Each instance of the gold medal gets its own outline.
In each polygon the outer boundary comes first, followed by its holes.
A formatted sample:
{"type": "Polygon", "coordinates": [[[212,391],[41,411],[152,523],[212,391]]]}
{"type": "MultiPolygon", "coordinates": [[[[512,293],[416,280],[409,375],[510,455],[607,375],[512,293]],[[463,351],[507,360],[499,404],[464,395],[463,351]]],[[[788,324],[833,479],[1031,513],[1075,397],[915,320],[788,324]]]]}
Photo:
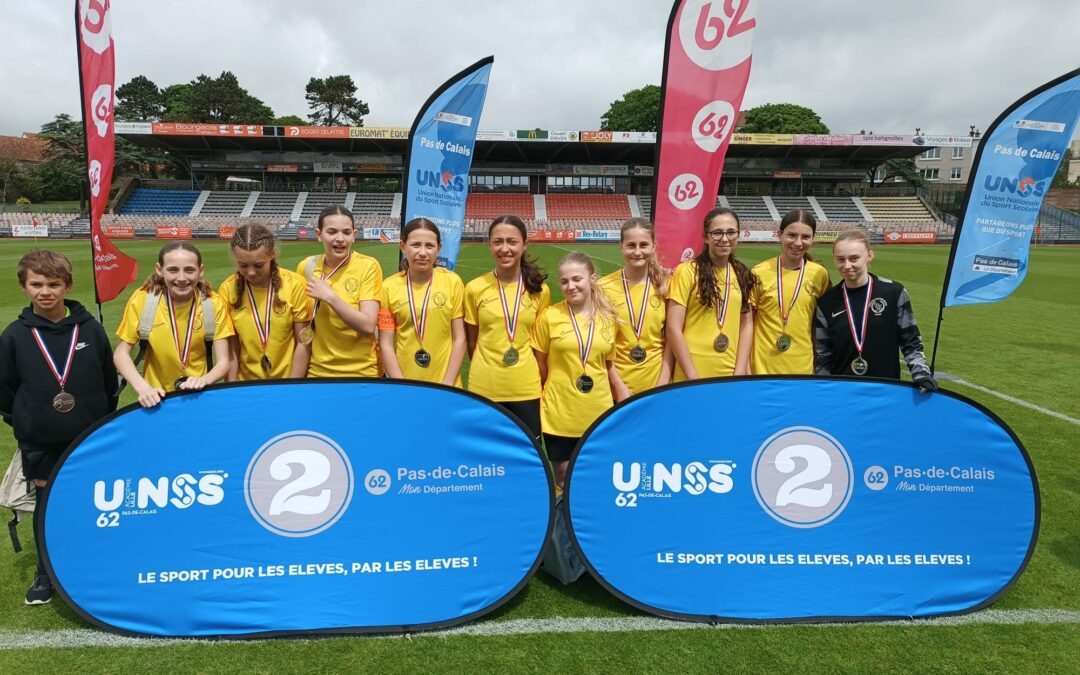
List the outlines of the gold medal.
{"type": "Polygon", "coordinates": [[[782,331],[776,340],[777,349],[782,353],[787,351],[792,346],[792,338],[786,331],[786,327],[802,288],[805,269],[805,256],[800,262],[797,282],[790,303],[785,303],[785,295],[784,290],[782,256],[778,256],[776,263],[777,273],[777,286],[778,304],[782,326],[782,331]]]}
{"type": "Polygon", "coordinates": [[[792,340],[791,336],[783,332],[776,340],[776,346],[780,352],[786,352],[790,348],[792,344],[792,340]]]}
{"type": "Polygon", "coordinates": [[[640,308],[636,316],[632,300],[629,283],[623,269],[621,276],[629,321],[637,342],[628,353],[631,361],[638,364],[643,363],[646,358],[646,351],[640,344],[645,318],[649,304],[651,284],[651,279],[647,274],[640,308]]]}
{"type": "Polygon", "coordinates": [[[632,362],[640,364],[645,361],[647,355],[645,349],[639,344],[630,349],[629,355],[632,362]]]}
{"type": "Polygon", "coordinates": [[[503,353],[503,363],[507,366],[513,366],[519,362],[519,352],[514,347],[510,347],[503,353]]]}
{"type": "Polygon", "coordinates": [[[730,340],[726,334],[721,333],[714,339],[713,346],[715,351],[720,352],[724,352],[728,349],[730,340]]]}
{"type": "Polygon", "coordinates": [[[523,274],[519,272],[517,291],[512,313],[504,291],[503,286],[497,275],[493,272],[494,278],[504,315],[504,321],[508,342],[510,346],[503,354],[503,365],[512,366],[518,363],[520,355],[514,345],[522,303],[525,288],[523,274]]]}
{"type": "Polygon", "coordinates": [[[311,324],[309,324],[300,329],[298,337],[300,344],[308,345],[312,343],[314,338],[314,331],[311,324]]]}
{"type": "Polygon", "coordinates": [[[849,330],[858,355],[851,363],[851,372],[861,376],[867,374],[870,365],[862,356],[867,336],[868,318],[874,285],[874,277],[869,276],[863,310],[861,330],[859,330],[855,323],[846,285],[842,286],[842,290],[849,330]]]}

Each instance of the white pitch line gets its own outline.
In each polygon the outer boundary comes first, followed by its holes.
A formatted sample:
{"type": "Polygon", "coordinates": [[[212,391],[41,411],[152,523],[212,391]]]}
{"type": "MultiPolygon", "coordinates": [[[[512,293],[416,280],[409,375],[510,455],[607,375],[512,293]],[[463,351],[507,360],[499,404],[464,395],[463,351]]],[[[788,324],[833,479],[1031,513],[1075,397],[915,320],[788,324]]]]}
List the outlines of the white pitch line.
{"type": "Polygon", "coordinates": [[[1020,399],[967,381],[959,377],[940,371],[934,374],[940,379],[961,384],[968,387],[994,396],[1021,406],[1075,425],[1080,427],[1080,419],[1039,406],[1020,399]]]}
{"type": "MultiPolygon", "coordinates": [[[[814,628],[849,628],[863,626],[878,626],[919,628],[966,625],[1080,625],[1080,611],[1057,609],[990,610],[960,616],[917,620],[893,620],[871,623],[759,624],[716,624],[677,621],[647,616],[607,618],[571,618],[525,619],[480,622],[443,630],[414,633],[409,638],[497,637],[542,634],[639,632],[679,630],[773,630],[799,627],[814,628]]],[[[123,637],[91,629],[64,629],[49,631],[24,631],[0,630],[0,650],[95,647],[127,647],[148,648],[198,644],[217,645],[235,643],[236,641],[222,641],[123,637]]],[[[401,639],[405,636],[396,635],[355,636],[360,639],[401,639]]]]}

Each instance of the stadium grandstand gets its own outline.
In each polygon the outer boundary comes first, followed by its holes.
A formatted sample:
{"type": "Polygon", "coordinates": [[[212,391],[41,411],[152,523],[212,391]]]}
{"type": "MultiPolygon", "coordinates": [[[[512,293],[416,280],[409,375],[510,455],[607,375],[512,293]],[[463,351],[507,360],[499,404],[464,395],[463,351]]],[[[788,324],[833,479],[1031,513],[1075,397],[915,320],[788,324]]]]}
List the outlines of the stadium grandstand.
{"type": "MultiPolygon", "coordinates": [[[[169,150],[188,170],[189,180],[122,180],[103,223],[109,235],[124,238],[166,236],[212,238],[229,236],[233,227],[248,222],[264,223],[284,239],[312,238],[315,217],[326,207],[339,204],[354,212],[366,238],[379,238],[383,229],[400,227],[402,176],[408,131],[397,127],[301,127],[119,122],[116,134],[137,145],[169,150]]],[[[950,217],[942,217],[924,196],[904,184],[871,185],[867,178],[888,159],[911,158],[925,152],[931,139],[899,135],[792,135],[735,133],[728,151],[716,205],[732,208],[740,215],[744,232],[773,231],[785,212],[799,207],[815,214],[822,232],[864,227],[877,241],[890,232],[934,233],[931,242],[950,239],[956,222],[950,217]]],[[[651,215],[654,185],[655,133],[532,130],[479,131],[470,175],[464,234],[467,239],[481,239],[493,217],[508,213],[520,216],[531,230],[563,239],[578,231],[616,230],[627,218],[651,215]]],[[[88,221],[59,214],[17,214],[0,214],[0,237],[36,232],[30,221],[49,224],[47,237],[89,236],[88,221]]],[[[1043,210],[1043,241],[1080,241],[1080,215],[1046,203],[1043,210]]]]}

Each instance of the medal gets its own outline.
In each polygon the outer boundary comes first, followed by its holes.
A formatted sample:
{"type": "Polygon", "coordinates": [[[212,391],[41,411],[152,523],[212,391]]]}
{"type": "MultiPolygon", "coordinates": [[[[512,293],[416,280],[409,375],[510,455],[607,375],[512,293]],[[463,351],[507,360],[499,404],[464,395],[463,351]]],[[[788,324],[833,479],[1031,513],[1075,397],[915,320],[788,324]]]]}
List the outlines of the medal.
{"type": "Polygon", "coordinates": [[[867,334],[868,318],[874,283],[874,278],[870,276],[868,281],[863,311],[861,331],[856,329],[846,284],[842,286],[843,296],[849,328],[858,356],[851,364],[851,370],[857,375],[865,375],[869,369],[869,365],[862,355],[867,334]]]}
{"type": "Polygon", "coordinates": [[[715,351],[720,352],[724,352],[728,349],[730,341],[727,335],[723,333],[723,329],[726,319],[728,308],[728,304],[731,288],[730,274],[731,268],[729,263],[725,268],[725,291],[721,303],[717,308],[717,322],[720,332],[714,340],[713,345],[715,351]]]}
{"type": "Polygon", "coordinates": [[[778,303],[782,325],[781,335],[776,340],[777,349],[782,353],[787,351],[792,346],[792,337],[785,331],[788,321],[801,291],[805,270],[805,256],[800,262],[798,277],[790,303],[785,303],[784,296],[783,273],[782,257],[778,256],[776,264],[777,272],[777,287],[778,303]]]}
{"type": "Polygon", "coordinates": [[[52,405],[57,412],[64,413],[70,412],[75,406],[75,397],[65,391],[61,391],[52,399],[52,405]]]}
{"type": "Polygon", "coordinates": [[[60,386],[60,392],[52,399],[52,404],[55,411],[61,413],[71,412],[75,405],[75,399],[73,395],[65,391],[66,382],[71,372],[74,354],[78,343],[79,325],[75,324],[66,357],[63,369],[58,368],[51,355],[48,351],[40,332],[37,328],[30,328],[37,346],[43,355],[52,374],[60,386]]]}
{"type": "Polygon", "coordinates": [[[258,336],[261,348],[263,353],[260,362],[264,374],[269,375],[272,369],[270,360],[266,354],[271,325],[271,314],[273,295],[273,288],[272,284],[268,287],[264,312],[264,316],[260,317],[256,310],[255,298],[250,284],[245,282],[245,287],[251,312],[258,336]]]}
{"type": "Polygon", "coordinates": [[[595,326],[595,317],[590,315],[589,324],[588,337],[584,340],[572,307],[567,304],[575,337],[578,344],[578,349],[583,371],[575,382],[576,388],[582,393],[589,393],[593,388],[593,379],[585,373],[587,366],[588,357],[591,351],[594,336],[595,326]]]}
{"type": "Polygon", "coordinates": [[[174,388],[173,386],[174,391],[180,391],[180,386],[190,378],[186,375],[182,375],[174,381],[174,388]]]}
{"type": "Polygon", "coordinates": [[[504,321],[508,342],[511,346],[503,354],[503,364],[511,367],[519,362],[519,354],[514,345],[524,290],[523,274],[519,272],[519,276],[516,297],[512,314],[509,307],[503,286],[497,275],[493,272],[504,315],[504,321]]]}
{"type": "Polygon", "coordinates": [[[592,378],[586,374],[582,374],[576,379],[575,384],[576,388],[582,393],[589,393],[593,389],[594,383],[592,378]]]}
{"type": "Polygon", "coordinates": [[[417,365],[425,369],[431,364],[431,354],[425,349],[423,344],[426,331],[426,323],[428,315],[428,309],[434,277],[434,269],[427,285],[418,318],[412,287],[412,282],[407,271],[405,276],[408,304],[411,318],[420,348],[414,353],[414,359],[417,365]]]}
{"type": "Polygon", "coordinates": [[[646,312],[647,312],[651,286],[651,278],[646,274],[644,291],[640,308],[636,318],[631,295],[629,283],[623,269],[621,276],[629,321],[638,343],[630,350],[629,357],[635,363],[641,363],[645,361],[646,357],[645,349],[640,345],[646,312]]]}
{"type": "Polygon", "coordinates": [[[179,330],[176,320],[176,313],[174,304],[170,293],[165,293],[172,332],[180,364],[181,376],[177,381],[177,383],[187,379],[185,375],[189,358],[195,320],[196,310],[197,292],[193,292],[185,338],[182,345],[180,341],[179,330]]]}
{"type": "MultiPolygon", "coordinates": [[[[311,344],[314,339],[314,330],[315,320],[321,305],[321,300],[317,300],[314,305],[313,309],[312,318],[308,325],[301,329],[299,338],[302,344],[311,344]]],[[[340,262],[328,273],[324,273],[321,278],[324,281],[328,281],[331,277],[351,260],[352,250],[348,255],[340,262]]],[[[322,265],[325,270],[325,253],[322,260],[322,265]]]]}

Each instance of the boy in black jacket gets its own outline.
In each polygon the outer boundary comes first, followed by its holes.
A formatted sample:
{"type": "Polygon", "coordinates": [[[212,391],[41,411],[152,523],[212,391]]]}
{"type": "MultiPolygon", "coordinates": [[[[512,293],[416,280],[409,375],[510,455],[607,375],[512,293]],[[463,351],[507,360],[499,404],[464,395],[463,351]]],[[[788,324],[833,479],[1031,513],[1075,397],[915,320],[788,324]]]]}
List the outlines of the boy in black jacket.
{"type": "Polygon", "coordinates": [[[73,283],[71,262],[64,256],[51,250],[37,249],[29,252],[20,259],[17,270],[19,283],[31,302],[0,336],[0,416],[13,427],[19,450],[23,453],[23,467],[26,478],[35,482],[38,497],[34,523],[39,561],[35,580],[26,595],[26,604],[45,604],[52,598],[53,586],[43,566],[41,513],[48,479],[55,464],[68,445],[87,428],[103,416],[116,409],[119,392],[117,373],[112,361],[110,343],[104,329],[78,301],[64,300],[73,283]]]}

